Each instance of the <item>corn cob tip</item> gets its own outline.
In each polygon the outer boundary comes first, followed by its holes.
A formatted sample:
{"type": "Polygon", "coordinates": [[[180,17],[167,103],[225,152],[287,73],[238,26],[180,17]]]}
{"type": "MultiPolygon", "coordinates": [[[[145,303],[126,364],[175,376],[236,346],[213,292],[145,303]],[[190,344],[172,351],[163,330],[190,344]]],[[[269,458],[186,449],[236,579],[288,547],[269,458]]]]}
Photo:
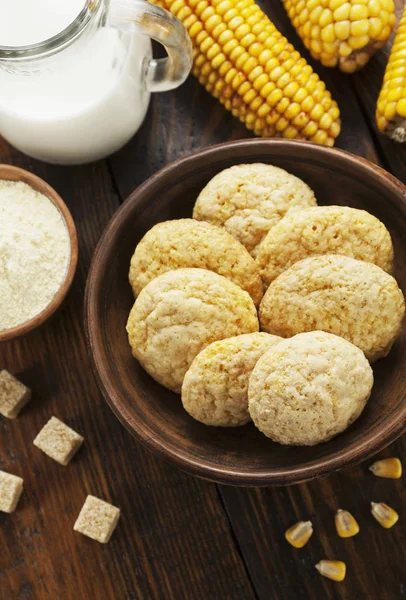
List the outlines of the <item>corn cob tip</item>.
{"type": "Polygon", "coordinates": [[[351,513],[345,510],[339,509],[335,516],[335,524],[338,535],[342,538],[346,538],[351,537],[359,533],[359,526],[356,520],[351,513]]]}
{"type": "Polygon", "coordinates": [[[379,503],[371,502],[371,512],[374,517],[382,527],[388,529],[395,525],[399,518],[399,516],[396,511],[387,505],[383,503],[379,503]]]}
{"type": "Polygon", "coordinates": [[[283,0],[288,15],[301,38],[313,57],[320,61],[325,67],[333,67],[338,66],[344,73],[352,73],[363,67],[374,53],[385,44],[395,24],[395,8],[393,0],[370,0],[366,2],[359,0],[283,0]]]}
{"type": "Polygon", "coordinates": [[[291,526],[285,533],[285,538],[293,547],[297,548],[301,548],[305,546],[313,533],[313,527],[311,521],[301,521],[291,526]]]}
{"type": "MultiPolygon", "coordinates": [[[[402,466],[401,461],[397,458],[388,458],[376,461],[371,465],[370,465],[369,469],[374,475],[379,477],[393,479],[397,479],[401,478],[402,474],[402,466]]],[[[406,134],[406,122],[405,124],[405,136],[406,134]]]]}
{"type": "Polygon", "coordinates": [[[323,576],[335,581],[340,582],[344,580],[346,575],[346,565],[344,562],[335,560],[322,560],[314,566],[319,572],[323,576]]]}
{"type": "MultiPolygon", "coordinates": [[[[384,126],[383,132],[387,135],[394,141],[400,143],[406,143],[406,114],[404,117],[399,114],[394,117],[393,121],[389,122],[386,126],[384,126]]],[[[379,114],[378,117],[379,120],[379,114]]]]}
{"type": "Polygon", "coordinates": [[[376,119],[377,125],[380,131],[395,141],[402,143],[406,142],[406,54],[405,50],[406,46],[406,4],[398,27],[392,48],[386,68],[383,82],[376,108],[376,119]]]}

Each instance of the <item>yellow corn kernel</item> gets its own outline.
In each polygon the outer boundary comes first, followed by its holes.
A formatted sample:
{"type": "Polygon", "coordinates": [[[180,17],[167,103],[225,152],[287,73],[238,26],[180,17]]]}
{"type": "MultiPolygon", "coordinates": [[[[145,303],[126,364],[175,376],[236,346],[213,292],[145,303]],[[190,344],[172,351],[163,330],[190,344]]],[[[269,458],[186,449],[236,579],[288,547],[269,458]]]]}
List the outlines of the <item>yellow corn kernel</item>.
{"type": "Polygon", "coordinates": [[[397,110],[400,117],[406,118],[406,98],[402,98],[402,99],[398,101],[397,106],[397,110]]]}
{"type": "Polygon", "coordinates": [[[337,61],[338,62],[336,57],[326,56],[321,55],[321,59],[320,59],[323,66],[330,67],[334,67],[337,65],[337,61]]]}
{"type": "Polygon", "coordinates": [[[341,22],[336,22],[334,25],[334,29],[335,35],[337,39],[343,41],[347,40],[350,34],[350,25],[351,25],[349,21],[339,21],[341,22]]]}
{"type": "Polygon", "coordinates": [[[368,53],[364,52],[361,52],[355,56],[355,60],[357,64],[358,68],[365,66],[369,60],[370,57],[368,53]]]}
{"type": "Polygon", "coordinates": [[[358,50],[363,48],[367,46],[369,42],[369,37],[366,35],[357,35],[355,36],[351,35],[348,39],[348,43],[353,50],[358,50]]]}
{"type": "Polygon", "coordinates": [[[395,525],[399,518],[399,515],[392,508],[387,505],[383,503],[377,503],[371,502],[371,512],[374,517],[382,527],[388,529],[395,525]]]}
{"type": "Polygon", "coordinates": [[[369,469],[373,474],[379,477],[393,479],[397,479],[401,478],[402,474],[402,464],[398,458],[389,458],[385,459],[379,460],[370,465],[369,469]]]}
{"type": "Polygon", "coordinates": [[[374,17],[378,17],[380,13],[381,7],[379,0],[369,0],[368,7],[369,16],[374,17]]]}
{"type": "Polygon", "coordinates": [[[297,138],[299,131],[298,133],[298,129],[292,126],[288,126],[285,130],[284,132],[284,136],[289,139],[297,138]]]}
{"type": "Polygon", "coordinates": [[[346,538],[351,537],[359,533],[359,527],[357,522],[353,516],[347,511],[339,509],[335,516],[335,524],[338,535],[342,538],[346,538]]]}
{"type": "Polygon", "coordinates": [[[384,115],[388,122],[392,121],[396,116],[397,103],[395,102],[391,102],[386,105],[384,112],[384,115]]]}
{"type": "Polygon", "coordinates": [[[345,0],[330,0],[329,3],[329,8],[333,11],[340,7],[341,6],[347,1],[345,0]]]}
{"type": "Polygon", "coordinates": [[[313,121],[310,120],[307,124],[303,129],[302,131],[306,137],[310,139],[317,132],[318,128],[317,124],[313,121]]]}
{"type": "Polygon", "coordinates": [[[323,11],[323,7],[320,5],[317,6],[317,7],[313,9],[309,15],[309,20],[314,24],[318,23],[320,18],[323,11]]]}
{"type": "Polygon", "coordinates": [[[332,43],[334,42],[336,38],[334,26],[333,24],[330,24],[326,26],[321,30],[321,38],[323,42],[332,43]]]}
{"type": "Polygon", "coordinates": [[[338,51],[340,58],[340,68],[342,68],[342,65],[351,60],[351,56],[353,52],[353,50],[350,45],[346,42],[342,42],[339,47],[339,51],[338,51]],[[345,58],[346,60],[343,59],[345,58]]]}
{"type": "Polygon", "coordinates": [[[327,132],[322,130],[318,130],[315,135],[310,138],[311,141],[317,143],[325,145],[327,145],[328,134],[327,132]]]}
{"type": "Polygon", "coordinates": [[[322,12],[319,19],[319,26],[323,28],[333,23],[333,15],[331,10],[327,8],[325,8],[322,12]]]}
{"type": "MultiPolygon", "coordinates": [[[[394,41],[386,69],[382,86],[377,103],[376,112],[376,121],[379,129],[394,140],[398,142],[406,142],[406,63],[405,59],[406,53],[406,4],[405,6],[394,41]]],[[[390,25],[386,25],[384,30],[390,25]]],[[[383,35],[383,30],[380,35],[383,35]]]]}
{"type": "Polygon", "coordinates": [[[349,60],[342,64],[341,66],[341,70],[345,73],[354,73],[357,69],[357,64],[356,59],[352,60],[349,60]]]}
{"type": "Polygon", "coordinates": [[[395,7],[392,0],[282,0],[289,17],[305,45],[311,52],[312,56],[319,60],[325,66],[333,66],[338,65],[342,71],[349,73],[362,68],[378,48],[382,47],[387,40],[395,24],[395,7]],[[330,44],[327,52],[324,44],[330,44]],[[362,56],[358,58],[361,50],[362,56]]]}
{"type": "Polygon", "coordinates": [[[334,20],[338,22],[338,21],[342,21],[350,18],[351,6],[350,2],[345,2],[345,3],[335,10],[333,14],[334,20]]]}
{"type": "Polygon", "coordinates": [[[320,56],[323,47],[321,42],[317,40],[311,40],[310,45],[310,49],[313,56],[320,56]]]}
{"type": "Polygon", "coordinates": [[[292,121],[293,126],[297,128],[299,130],[303,129],[309,122],[310,120],[309,116],[304,113],[305,112],[300,112],[292,121]]]}
{"type": "MultiPolygon", "coordinates": [[[[192,71],[202,85],[230,111],[258,135],[310,139],[331,146],[340,130],[339,110],[317,75],[287,40],[276,29],[254,0],[150,0],[174,13],[184,24],[192,40],[194,56],[192,71]],[[312,114],[310,127],[310,113],[316,105],[321,105],[312,114]],[[304,106],[309,106],[307,114],[304,106]]],[[[312,42],[312,53],[324,52],[321,36],[322,27],[331,24],[333,9],[327,6],[326,0],[286,0],[288,12],[298,28],[303,26],[312,42]],[[300,9],[299,14],[295,15],[296,9],[300,9]]],[[[336,10],[341,3],[335,0],[336,10]]]]}
{"type": "Polygon", "coordinates": [[[368,18],[369,15],[367,6],[359,4],[355,4],[351,6],[350,15],[350,19],[351,21],[355,21],[360,19],[364,19],[368,18]]]}
{"type": "Polygon", "coordinates": [[[275,126],[276,131],[281,133],[282,132],[288,127],[288,121],[282,116],[281,116],[276,123],[275,126]]]}
{"type": "Polygon", "coordinates": [[[293,547],[297,548],[301,548],[305,546],[313,533],[312,521],[301,521],[290,527],[285,533],[285,538],[293,547]]]}
{"type": "Polygon", "coordinates": [[[318,564],[314,565],[321,575],[335,581],[340,582],[344,580],[346,573],[346,566],[344,562],[335,560],[321,560],[318,564]]]}
{"type": "MultiPolygon", "coordinates": [[[[353,36],[361,36],[366,35],[369,31],[369,24],[368,20],[365,19],[363,20],[352,21],[350,28],[352,37],[353,36]]],[[[369,37],[368,40],[369,42],[369,37]]]]}

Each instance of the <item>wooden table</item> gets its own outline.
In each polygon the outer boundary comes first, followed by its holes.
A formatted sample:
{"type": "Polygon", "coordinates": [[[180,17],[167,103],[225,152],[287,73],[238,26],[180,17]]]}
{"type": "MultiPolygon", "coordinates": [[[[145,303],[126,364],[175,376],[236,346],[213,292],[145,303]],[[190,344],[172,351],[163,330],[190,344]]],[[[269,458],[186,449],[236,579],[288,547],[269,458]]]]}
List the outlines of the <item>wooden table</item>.
{"type": "MultiPolygon", "coordinates": [[[[30,159],[0,140],[0,162],[23,166],[47,180],[65,199],[77,224],[80,243],[80,261],[76,279],[65,306],[50,323],[22,339],[0,346],[0,365],[19,375],[33,389],[33,400],[16,421],[0,420],[0,468],[24,477],[25,489],[17,511],[11,515],[0,514],[0,599],[5,600],[94,600],[114,599],[205,600],[360,599],[392,600],[406,596],[405,548],[406,544],[406,479],[393,481],[374,478],[365,464],[310,483],[287,488],[249,489],[225,487],[198,480],[163,462],[137,443],[119,423],[101,396],[92,373],[86,349],[82,318],[84,287],[93,250],[110,217],[132,190],[166,163],[210,144],[251,135],[191,78],[178,91],[153,96],[147,119],[139,133],[122,151],[105,161],[74,168],[50,166],[30,159]],[[73,524],[88,492],[121,506],[122,518],[110,544],[103,546],[72,531],[73,524]],[[87,438],[80,453],[66,469],[33,448],[32,439],[51,415],[57,415],[87,438]],[[284,540],[284,531],[292,522],[311,518],[316,532],[305,550],[294,550],[284,540]],[[352,511],[360,522],[361,533],[353,539],[340,540],[334,531],[333,514],[339,507],[352,511]],[[385,501],[402,513],[399,523],[389,532],[380,527],[369,514],[369,500],[385,501]],[[348,567],[347,579],[340,584],[321,578],[313,566],[323,557],[344,559],[348,567]]],[[[315,65],[340,105],[344,128],[336,146],[378,162],[406,183],[406,146],[396,145],[379,134],[374,123],[374,108],[387,57],[387,50],[379,53],[361,73],[351,77],[315,65]]],[[[305,53],[279,3],[268,0],[265,10],[301,52],[305,53]]],[[[381,455],[406,457],[404,437],[381,455]]]]}

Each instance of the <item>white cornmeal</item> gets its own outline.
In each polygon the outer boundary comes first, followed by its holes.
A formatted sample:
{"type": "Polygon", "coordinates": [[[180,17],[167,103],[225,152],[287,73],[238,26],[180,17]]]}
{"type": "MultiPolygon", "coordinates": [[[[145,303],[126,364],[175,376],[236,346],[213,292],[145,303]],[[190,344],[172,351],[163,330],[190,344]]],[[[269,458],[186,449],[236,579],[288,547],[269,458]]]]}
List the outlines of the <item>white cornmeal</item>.
{"type": "Polygon", "coordinates": [[[0,180],[0,332],[24,323],[37,315],[48,306],[63,283],[67,273],[70,256],[70,240],[68,230],[60,212],[48,198],[24,183],[0,180]]]}

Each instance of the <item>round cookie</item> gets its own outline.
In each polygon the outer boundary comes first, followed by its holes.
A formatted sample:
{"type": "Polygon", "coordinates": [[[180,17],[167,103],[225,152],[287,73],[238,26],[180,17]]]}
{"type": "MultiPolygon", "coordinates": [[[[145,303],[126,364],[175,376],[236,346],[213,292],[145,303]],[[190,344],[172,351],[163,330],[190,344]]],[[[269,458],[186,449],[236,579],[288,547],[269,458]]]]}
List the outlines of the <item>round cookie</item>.
{"type": "Polygon", "coordinates": [[[249,411],[254,424],[268,437],[281,444],[304,445],[313,445],[330,439],[347,428],[361,413],[370,395],[373,383],[373,372],[363,353],[356,346],[337,336],[319,331],[300,334],[276,344],[259,359],[251,375],[249,382],[249,411]]]}
{"type": "Polygon", "coordinates": [[[266,332],[288,338],[304,331],[322,330],[341,336],[359,347],[371,362],[387,355],[394,341],[400,332],[405,306],[403,295],[394,278],[374,264],[339,255],[326,255],[307,258],[296,263],[282,273],[271,283],[261,303],[259,312],[261,327],[266,332]]]}
{"type": "Polygon", "coordinates": [[[236,165],[224,170],[211,179],[198,196],[193,213],[195,219],[207,221],[224,228],[245,246],[252,256],[256,256],[259,245],[270,229],[292,208],[305,208],[316,204],[316,199],[310,187],[297,177],[277,167],[260,163],[236,165]]]}
{"type": "Polygon", "coordinates": [[[387,229],[377,218],[365,211],[348,207],[334,206],[325,206],[310,208],[289,213],[271,229],[261,244],[257,255],[256,262],[260,269],[262,279],[267,286],[282,272],[296,262],[313,255],[328,254],[339,254],[373,263],[390,273],[392,272],[394,255],[391,237],[387,229]]]}
{"type": "Polygon", "coordinates": [[[207,425],[227,427],[245,425],[250,419],[248,408],[248,380],[254,366],[263,353],[282,339],[279,337],[264,333],[249,333],[214,342],[201,351],[195,358],[185,376],[182,387],[182,403],[187,412],[197,420],[207,425]]]}
{"type": "Polygon", "coordinates": [[[211,342],[243,333],[258,332],[258,320],[255,307],[249,294],[225,278],[211,271],[200,269],[177,269],[160,275],[145,286],[138,296],[130,313],[127,323],[128,336],[133,355],[154,379],[171,390],[180,393],[184,376],[196,355],[211,342]]]}
{"type": "Polygon", "coordinates": [[[213,271],[229,279],[249,293],[257,306],[263,296],[263,287],[258,268],[254,260],[243,246],[225,230],[209,223],[196,221],[195,219],[181,219],[159,223],[146,233],[137,246],[131,260],[129,279],[135,295],[139,294],[142,289],[153,279],[164,272],[179,268],[201,268],[213,271]]]}

